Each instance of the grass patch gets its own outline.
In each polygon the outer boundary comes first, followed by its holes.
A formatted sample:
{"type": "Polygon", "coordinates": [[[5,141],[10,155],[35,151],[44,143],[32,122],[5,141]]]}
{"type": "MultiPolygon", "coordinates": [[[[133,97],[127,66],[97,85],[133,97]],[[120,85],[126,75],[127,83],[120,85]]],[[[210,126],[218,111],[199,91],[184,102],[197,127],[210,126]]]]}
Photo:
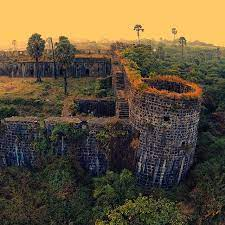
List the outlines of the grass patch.
{"type": "MultiPolygon", "coordinates": [[[[1,109],[10,108],[14,108],[19,116],[38,116],[40,117],[57,116],[61,115],[64,99],[65,100],[63,79],[59,77],[56,81],[52,78],[43,78],[43,82],[39,84],[35,82],[36,78],[20,78],[0,77],[0,114],[2,110],[1,109]]],[[[95,96],[97,82],[95,78],[68,78],[68,85],[69,95],[80,98],[90,96],[95,96]]],[[[4,115],[0,116],[1,117],[5,117],[4,115]]]]}

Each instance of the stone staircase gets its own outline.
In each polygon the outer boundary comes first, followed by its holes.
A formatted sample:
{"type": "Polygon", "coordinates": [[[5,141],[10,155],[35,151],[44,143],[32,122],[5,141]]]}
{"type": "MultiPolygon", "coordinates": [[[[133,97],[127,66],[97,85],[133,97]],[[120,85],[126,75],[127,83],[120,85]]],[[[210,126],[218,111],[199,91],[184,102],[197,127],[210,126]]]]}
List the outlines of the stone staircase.
{"type": "Polygon", "coordinates": [[[128,99],[126,95],[127,90],[126,89],[125,75],[123,69],[121,65],[117,63],[114,67],[113,76],[113,81],[114,89],[116,97],[116,114],[118,118],[123,119],[128,119],[129,117],[129,106],[128,99]]]}
{"type": "Polygon", "coordinates": [[[128,101],[125,99],[119,99],[118,101],[117,99],[118,111],[118,117],[121,119],[125,119],[129,118],[129,108],[128,101]]]}
{"type": "Polygon", "coordinates": [[[116,88],[117,90],[121,90],[125,89],[124,74],[122,72],[118,72],[114,75],[117,76],[115,78],[115,82],[116,88]]]}
{"type": "Polygon", "coordinates": [[[117,99],[116,103],[117,115],[120,119],[125,119],[129,118],[129,106],[128,101],[124,95],[124,92],[122,91],[117,91],[117,99]]]}

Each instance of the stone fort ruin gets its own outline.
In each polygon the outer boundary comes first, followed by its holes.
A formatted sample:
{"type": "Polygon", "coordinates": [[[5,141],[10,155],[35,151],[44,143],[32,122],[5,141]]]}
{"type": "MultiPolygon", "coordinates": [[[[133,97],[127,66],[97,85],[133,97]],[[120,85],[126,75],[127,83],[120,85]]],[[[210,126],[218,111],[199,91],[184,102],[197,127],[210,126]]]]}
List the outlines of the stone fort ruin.
{"type": "MultiPolygon", "coordinates": [[[[109,78],[115,97],[115,112],[110,114],[107,110],[107,115],[100,115],[100,118],[96,117],[81,117],[77,115],[74,117],[69,117],[49,118],[45,119],[43,129],[45,133],[45,138],[49,139],[56,124],[63,123],[71,124],[75,130],[84,129],[88,128],[88,133],[82,141],[78,143],[62,135],[53,143],[54,154],[61,155],[67,154],[69,150],[76,155],[77,159],[85,169],[93,175],[99,175],[104,173],[113,164],[120,164],[125,167],[129,166],[134,168],[137,178],[139,184],[147,187],[151,186],[170,187],[177,184],[185,177],[193,162],[197,138],[197,132],[201,103],[201,88],[194,84],[175,76],[159,76],[149,79],[143,79],[138,76],[130,64],[118,54],[114,53],[106,58],[86,58],[81,58],[75,62],[73,69],[75,76],[87,76],[92,74],[96,76],[109,78]],[[110,155],[99,142],[102,142],[102,132],[109,132],[110,139],[109,144],[111,150],[110,155]],[[86,67],[78,73],[77,66],[86,67]]],[[[40,135],[40,119],[32,117],[14,117],[4,119],[1,124],[0,149],[0,166],[8,166],[12,165],[23,166],[32,166],[35,162],[37,153],[33,143],[40,135]]],[[[88,112],[89,108],[97,107],[101,107],[101,100],[81,100],[82,107],[88,112]]],[[[17,76],[28,76],[30,73],[22,73],[20,63],[17,63],[17,76]]],[[[3,71],[12,65],[4,63],[3,71]]],[[[8,75],[12,75],[12,70],[8,70],[8,75]]]]}
{"type": "MultiPolygon", "coordinates": [[[[37,70],[40,76],[45,77],[53,76],[56,72],[56,75],[61,76],[62,74],[62,66],[57,63],[48,60],[40,61],[37,69],[34,61],[26,59],[22,59],[24,60],[19,60],[15,62],[1,61],[0,64],[0,75],[7,75],[13,77],[24,77],[35,76],[37,70]]],[[[111,67],[111,59],[103,55],[97,55],[83,54],[79,54],[74,58],[74,62],[69,69],[69,73],[71,77],[94,76],[106,76],[110,75],[111,67]]]]}

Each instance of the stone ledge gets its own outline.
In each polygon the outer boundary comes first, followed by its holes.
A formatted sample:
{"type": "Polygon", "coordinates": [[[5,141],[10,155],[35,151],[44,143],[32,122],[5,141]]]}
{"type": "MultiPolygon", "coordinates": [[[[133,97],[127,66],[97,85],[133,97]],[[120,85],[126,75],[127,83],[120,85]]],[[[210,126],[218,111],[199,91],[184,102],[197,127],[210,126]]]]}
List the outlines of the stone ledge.
{"type": "Polygon", "coordinates": [[[35,117],[22,117],[14,116],[12,117],[6,118],[1,121],[4,122],[18,122],[27,123],[25,122],[30,123],[38,123],[40,121],[39,118],[35,117]]]}

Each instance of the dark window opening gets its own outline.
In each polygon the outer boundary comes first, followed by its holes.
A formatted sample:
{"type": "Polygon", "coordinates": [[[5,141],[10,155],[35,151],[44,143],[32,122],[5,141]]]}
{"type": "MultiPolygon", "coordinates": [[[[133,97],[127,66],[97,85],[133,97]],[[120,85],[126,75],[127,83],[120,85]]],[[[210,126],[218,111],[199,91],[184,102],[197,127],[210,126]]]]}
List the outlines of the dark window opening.
{"type": "Polygon", "coordinates": [[[87,70],[86,68],[85,75],[89,76],[90,72],[88,68],[87,70]]]}
{"type": "Polygon", "coordinates": [[[164,121],[166,122],[170,121],[170,117],[168,116],[164,116],[164,121]]]}

